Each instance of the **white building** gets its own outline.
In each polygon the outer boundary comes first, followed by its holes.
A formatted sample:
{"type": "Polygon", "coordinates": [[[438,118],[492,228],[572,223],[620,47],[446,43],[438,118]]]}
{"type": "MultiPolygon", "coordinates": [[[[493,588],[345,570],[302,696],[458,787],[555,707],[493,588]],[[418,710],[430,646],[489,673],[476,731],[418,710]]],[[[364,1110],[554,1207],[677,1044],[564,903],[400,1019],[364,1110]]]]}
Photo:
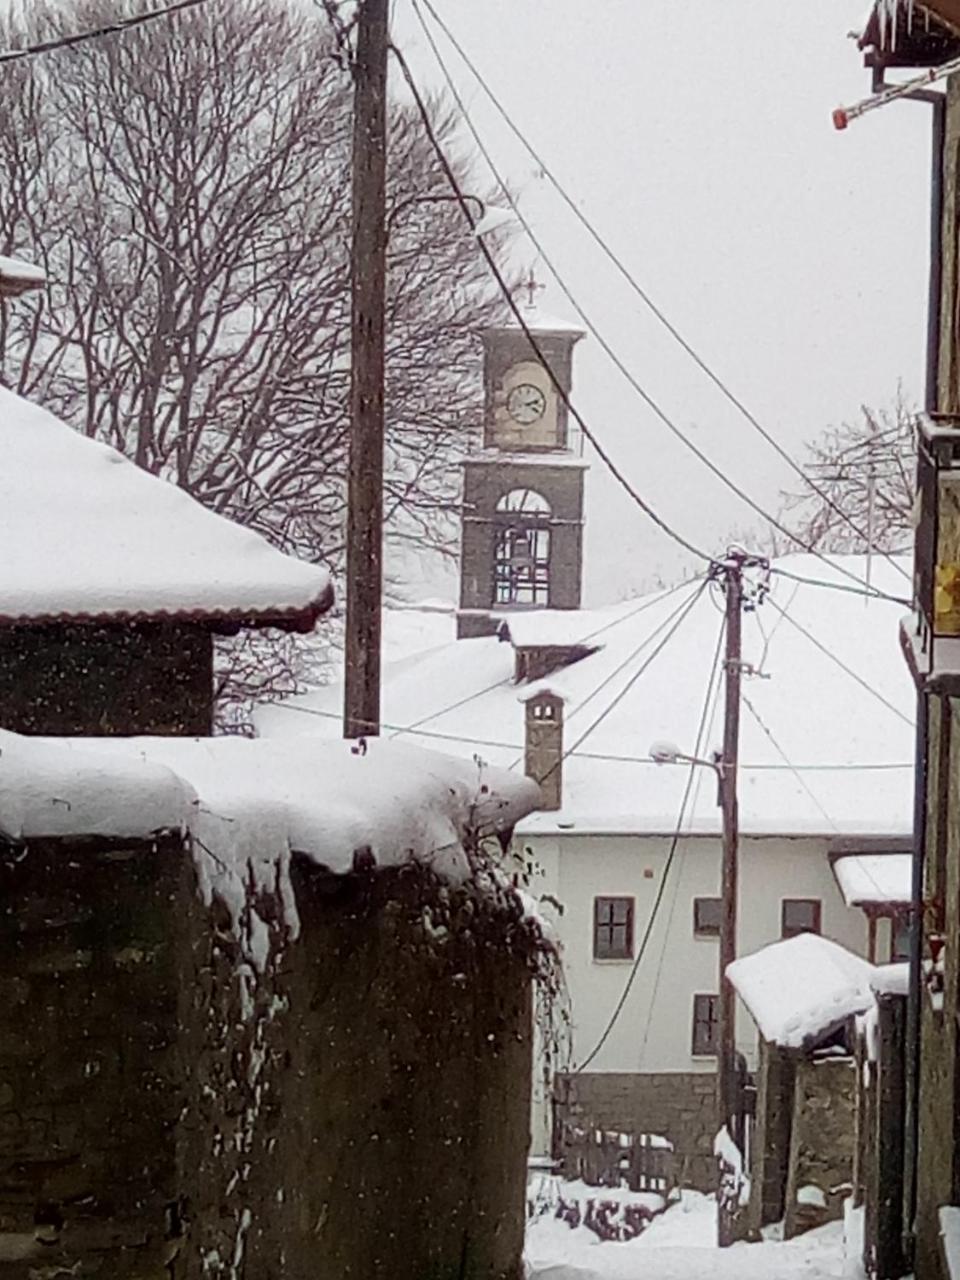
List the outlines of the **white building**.
{"type": "MultiPolygon", "coordinates": [[[[430,615],[441,630],[436,644],[387,664],[384,674],[383,732],[440,749],[474,752],[491,764],[527,770],[540,779],[547,807],[517,829],[533,873],[531,887],[557,915],[570,1003],[570,1069],[536,1083],[534,1153],[562,1146],[562,1125],[664,1134],[675,1144],[689,1182],[710,1182],[720,878],[720,823],[713,769],[654,763],[650,746],[665,739],[689,755],[709,757],[723,736],[720,650],[722,603],[702,580],[602,610],[580,609],[582,470],[569,470],[565,421],[558,412],[554,450],[518,452],[521,423],[497,436],[512,403],[524,419],[552,394],[548,385],[516,392],[517,330],[487,334],[488,450],[467,468],[462,595],[455,640],[452,615],[430,615]],[[502,465],[491,465],[491,448],[505,453],[502,465]]],[[[847,575],[863,580],[865,562],[852,556],[830,564],[801,554],[774,563],[766,602],[744,616],[741,802],[739,954],[810,928],[866,954],[868,926],[862,910],[843,901],[831,863],[839,854],[888,854],[909,849],[913,796],[913,695],[895,637],[904,605],[859,595],[847,575]]],[[[260,732],[340,734],[341,691],[333,685],[261,713],[260,732]]],[[[878,560],[871,579],[884,593],[907,595],[909,567],[878,560]]],[[[550,328],[542,339],[554,343],[566,387],[575,334],[550,328]]],[[[894,925],[882,918],[868,931],[877,960],[892,956],[894,925]]],[[[753,1058],[755,1030],[744,1014],[736,1030],[748,1066],[753,1058]]],[[[388,638],[396,628],[425,640],[424,630],[403,613],[388,621],[388,638]]]]}

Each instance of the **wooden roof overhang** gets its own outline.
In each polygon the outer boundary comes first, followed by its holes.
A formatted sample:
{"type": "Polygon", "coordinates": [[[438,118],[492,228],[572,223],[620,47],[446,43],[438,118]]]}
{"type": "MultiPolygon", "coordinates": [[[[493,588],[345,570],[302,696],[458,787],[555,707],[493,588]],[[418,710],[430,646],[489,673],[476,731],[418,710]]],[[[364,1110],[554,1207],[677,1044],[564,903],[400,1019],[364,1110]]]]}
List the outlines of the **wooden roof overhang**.
{"type": "Polygon", "coordinates": [[[960,55],[960,0],[930,0],[926,2],[903,0],[897,7],[894,30],[892,20],[883,16],[887,6],[884,0],[878,0],[871,11],[864,29],[858,40],[858,46],[864,53],[865,64],[879,71],[889,68],[935,67],[960,55]]]}
{"type": "Polygon", "coordinates": [[[329,583],[326,590],[311,603],[301,608],[278,608],[274,610],[230,611],[196,609],[123,612],[111,611],[83,613],[68,612],[14,616],[0,612],[0,629],[19,627],[39,627],[59,625],[120,626],[134,627],[162,623],[196,625],[219,635],[232,636],[246,629],[275,629],[302,634],[311,633],[320,617],[330,610],[334,603],[334,588],[329,583]]]}

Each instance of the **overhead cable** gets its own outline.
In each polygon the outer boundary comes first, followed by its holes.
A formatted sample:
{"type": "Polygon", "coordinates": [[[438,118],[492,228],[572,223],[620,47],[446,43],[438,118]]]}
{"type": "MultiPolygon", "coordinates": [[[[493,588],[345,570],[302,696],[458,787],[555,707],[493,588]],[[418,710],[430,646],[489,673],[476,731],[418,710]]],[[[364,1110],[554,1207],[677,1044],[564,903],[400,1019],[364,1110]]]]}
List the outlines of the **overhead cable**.
{"type": "MultiPolygon", "coordinates": [[[[860,537],[866,539],[866,534],[832,496],[815,482],[688,341],[635,278],[622,260],[599,233],[509,115],[465,50],[429,0],[411,0],[412,6],[452,94],[476,143],[504,193],[551,273],[584,322],[616,365],[659,416],[663,417],[580,309],[521,213],[515,200],[474,127],[419,6],[421,2],[448,39],[498,113],[573,214],[619,273],[658,321],[728,401],[826,505],[860,537]]],[[[681,434],[688,447],[744,501],[787,536],[802,545],[800,540],[770,517],[708,460],[706,456],[681,434]]],[[[908,576],[887,552],[878,552],[908,576]]]]}
{"type": "MultiPolygon", "coordinates": [[[[620,469],[572,402],[566,390],[557,377],[537,338],[532,332],[495,259],[482,237],[477,237],[478,246],[517,324],[546,373],[558,397],[608,470],[636,504],[658,528],[685,550],[700,560],[710,562],[714,558],[677,531],[654,510],[620,469]]],[[[397,60],[416,105],[426,133],[468,225],[473,230],[474,222],[468,203],[434,129],[429,110],[418,88],[404,56],[394,44],[391,49],[397,60]]]]}
{"type": "Polygon", "coordinates": [[[119,34],[158,19],[172,16],[181,12],[199,7],[209,0],[177,0],[162,8],[120,18],[96,28],[55,37],[16,49],[0,50],[0,63],[8,63],[71,47],[96,39],[115,34],[119,34]]]}
{"type": "MultiPolygon", "coordinates": [[[[699,765],[695,760],[690,764],[676,824],[644,932],[622,992],[601,1035],[591,1051],[574,1070],[575,1075],[585,1071],[603,1049],[623,1010],[646,952],[663,900],[686,820],[687,810],[699,765]]],[[[718,680],[722,665],[721,654],[726,627],[724,619],[720,626],[717,644],[709,674],[702,712],[695,741],[694,756],[700,756],[712,708],[714,683],[718,680]]]]}

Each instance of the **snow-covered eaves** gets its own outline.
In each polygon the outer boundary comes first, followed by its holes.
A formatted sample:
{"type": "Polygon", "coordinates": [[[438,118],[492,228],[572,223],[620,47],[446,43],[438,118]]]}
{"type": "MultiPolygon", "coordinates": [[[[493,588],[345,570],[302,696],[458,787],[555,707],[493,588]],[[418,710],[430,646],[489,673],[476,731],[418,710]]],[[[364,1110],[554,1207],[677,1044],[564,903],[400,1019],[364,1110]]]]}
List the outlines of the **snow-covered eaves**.
{"type": "Polygon", "coordinates": [[[862,1015],[876,1004],[871,982],[876,970],[872,964],[828,939],[808,932],[767,946],[728,965],[727,975],[765,1040],[786,1049],[811,1047],[854,1015],[862,1015]]]}
{"type": "Polygon", "coordinates": [[[912,855],[908,853],[866,853],[845,855],[832,859],[833,870],[839,888],[847,906],[871,909],[908,906],[912,898],[912,855]]]}
{"type": "Polygon", "coordinates": [[[46,275],[42,268],[15,258],[0,255],[0,297],[15,297],[32,290],[42,288],[46,282],[46,275]]]}
{"type": "Polygon", "coordinates": [[[0,387],[0,541],[4,549],[0,573],[0,625],[61,621],[191,620],[229,631],[242,626],[274,626],[307,631],[332,604],[332,587],[326,570],[280,553],[257,534],[207,509],[183,490],[140,469],[113,448],[83,436],[41,408],[0,387]]]}
{"type": "Polygon", "coordinates": [[[885,67],[934,67],[956,55],[957,41],[960,36],[960,0],[875,0],[866,17],[858,38],[859,47],[867,52],[867,62],[885,67]]]}
{"type": "Polygon", "coordinates": [[[524,326],[534,334],[574,336],[578,338],[585,336],[585,330],[582,323],[573,322],[546,312],[537,304],[520,306],[519,310],[523,318],[523,327],[512,312],[502,324],[489,326],[484,332],[484,336],[501,332],[522,329],[524,326]]]}

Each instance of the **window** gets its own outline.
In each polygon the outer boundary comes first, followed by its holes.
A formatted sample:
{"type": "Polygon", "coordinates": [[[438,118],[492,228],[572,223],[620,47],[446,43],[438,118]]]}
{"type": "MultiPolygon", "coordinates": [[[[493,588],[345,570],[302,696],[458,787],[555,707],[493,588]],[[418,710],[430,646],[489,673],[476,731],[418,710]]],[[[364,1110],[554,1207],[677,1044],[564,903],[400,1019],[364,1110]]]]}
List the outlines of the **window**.
{"type": "Polygon", "coordinates": [[[717,1049],[718,998],[713,994],[695,994],[694,999],[692,1037],[692,1054],[696,1056],[716,1055],[717,1049]]]}
{"type": "Polygon", "coordinates": [[[785,939],[807,932],[819,934],[821,930],[821,901],[814,899],[783,899],[782,903],[781,924],[781,937],[785,939]]]}
{"type": "Polygon", "coordinates": [[[517,489],[506,494],[497,503],[498,527],[495,538],[494,562],[494,592],[496,604],[522,606],[545,606],[549,603],[550,536],[550,505],[535,490],[517,489]]]}
{"type": "Polygon", "coordinates": [[[710,897],[694,898],[694,934],[698,937],[718,937],[720,932],[721,914],[721,899],[710,897]]]}
{"type": "Polygon", "coordinates": [[[594,944],[593,953],[595,959],[631,959],[633,955],[633,927],[634,899],[629,897],[597,897],[594,901],[594,944]]]}

